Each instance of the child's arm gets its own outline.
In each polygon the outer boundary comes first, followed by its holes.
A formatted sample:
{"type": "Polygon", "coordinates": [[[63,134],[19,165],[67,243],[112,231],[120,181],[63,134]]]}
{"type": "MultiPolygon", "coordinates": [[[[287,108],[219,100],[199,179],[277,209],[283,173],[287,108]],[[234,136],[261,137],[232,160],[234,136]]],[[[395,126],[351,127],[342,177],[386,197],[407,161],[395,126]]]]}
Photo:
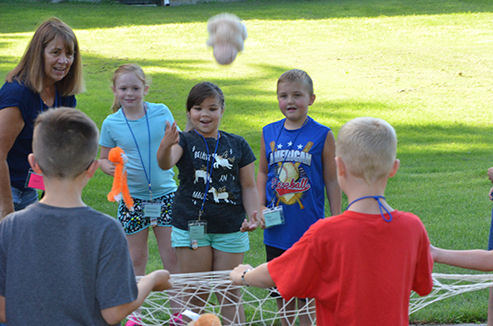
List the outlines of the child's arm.
{"type": "Polygon", "coordinates": [[[431,253],[434,261],[438,263],[450,265],[458,267],[481,271],[493,271],[493,251],[479,250],[449,250],[438,248],[431,246],[431,253]]]}
{"type": "Polygon", "coordinates": [[[240,169],[239,173],[242,195],[243,206],[248,217],[248,221],[245,219],[242,226],[240,230],[242,232],[255,230],[259,224],[257,217],[262,214],[258,213],[260,209],[259,204],[259,198],[256,185],[255,178],[255,166],[253,162],[241,168],[240,169]]]}
{"type": "Polygon", "coordinates": [[[108,324],[113,325],[121,321],[121,320],[140,307],[148,295],[152,291],[162,291],[172,287],[169,272],[165,270],[157,270],[143,277],[138,284],[138,296],[135,301],[110,308],[104,309],[101,312],[104,319],[108,324]]]}
{"type": "Polygon", "coordinates": [[[493,183],[493,167],[490,167],[488,170],[487,174],[490,181],[493,183]]]}
{"type": "Polygon", "coordinates": [[[323,176],[328,199],[330,207],[331,216],[333,216],[341,214],[342,192],[337,180],[337,173],[335,161],[335,139],[333,133],[329,131],[326,138],[323,150],[322,165],[323,163],[323,176]]]}
{"type": "MultiPolygon", "coordinates": [[[[487,172],[487,174],[489,179],[493,184],[493,167],[490,167],[487,172]]],[[[489,191],[488,195],[491,201],[492,199],[493,201],[493,195],[492,197],[493,190],[493,186],[489,191]]]]}
{"type": "Polygon", "coordinates": [[[230,274],[230,278],[233,282],[233,284],[240,285],[245,285],[252,286],[260,288],[270,288],[276,286],[270,275],[267,265],[269,263],[264,263],[254,269],[249,265],[243,265],[241,264],[234,269],[230,274]],[[243,272],[249,270],[245,274],[243,272]],[[243,280],[241,279],[243,275],[243,280]]]}
{"type": "MultiPolygon", "coordinates": [[[[259,198],[260,206],[260,210],[262,211],[267,208],[266,205],[266,185],[268,177],[268,164],[266,156],[265,145],[264,138],[262,133],[260,148],[259,165],[257,176],[257,189],[259,198]]],[[[265,228],[265,222],[263,218],[263,213],[261,216],[260,224],[262,228],[265,228]]]]}
{"type": "Polygon", "coordinates": [[[100,155],[100,167],[103,172],[111,176],[114,176],[115,166],[115,164],[108,159],[109,153],[112,148],[101,146],[100,155]]]}
{"type": "Polygon", "coordinates": [[[0,322],[5,323],[6,321],[5,304],[5,297],[0,295],[0,322]]]}
{"type": "Polygon", "coordinates": [[[171,126],[167,120],[165,134],[161,141],[160,145],[157,152],[157,157],[158,163],[161,169],[166,170],[171,168],[178,162],[181,157],[183,153],[182,147],[178,145],[180,138],[179,132],[175,121],[171,126]]]}

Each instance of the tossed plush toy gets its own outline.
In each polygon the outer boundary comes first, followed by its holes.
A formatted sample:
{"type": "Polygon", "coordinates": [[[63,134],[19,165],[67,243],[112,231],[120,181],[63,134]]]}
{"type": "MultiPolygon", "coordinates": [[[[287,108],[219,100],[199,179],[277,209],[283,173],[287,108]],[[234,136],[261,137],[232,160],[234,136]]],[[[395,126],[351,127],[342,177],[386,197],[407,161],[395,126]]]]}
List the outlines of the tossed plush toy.
{"type": "Polygon", "coordinates": [[[119,201],[123,198],[124,203],[129,211],[133,211],[133,207],[134,203],[132,198],[130,195],[127,183],[127,173],[124,164],[128,162],[128,157],[120,147],[116,147],[111,149],[108,155],[108,159],[112,162],[116,164],[115,168],[113,185],[111,190],[107,197],[109,201],[119,201]]]}
{"type": "Polygon", "coordinates": [[[211,313],[207,313],[199,316],[197,320],[193,320],[186,326],[220,326],[222,325],[220,319],[215,315],[211,313]]]}
{"type": "Polygon", "coordinates": [[[206,44],[213,47],[213,53],[216,60],[219,64],[225,65],[230,64],[235,60],[237,53],[244,49],[244,41],[247,37],[246,27],[235,14],[223,13],[209,18],[208,25],[209,38],[206,44]]]}

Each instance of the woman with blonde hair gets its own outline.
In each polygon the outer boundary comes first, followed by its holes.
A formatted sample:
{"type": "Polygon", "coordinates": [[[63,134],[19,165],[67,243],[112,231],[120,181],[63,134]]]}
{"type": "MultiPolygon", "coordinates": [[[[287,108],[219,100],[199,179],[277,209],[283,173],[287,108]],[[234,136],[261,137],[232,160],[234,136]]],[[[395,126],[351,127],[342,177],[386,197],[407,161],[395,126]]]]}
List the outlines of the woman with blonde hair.
{"type": "Polygon", "coordinates": [[[39,113],[53,107],[76,107],[75,94],[79,94],[85,90],[82,72],[81,54],[76,36],[70,27],[57,18],[51,18],[39,26],[29,44],[20,62],[12,71],[8,73],[4,84],[0,90],[0,220],[5,216],[13,211],[22,209],[37,200],[37,193],[35,189],[26,187],[29,175],[29,164],[26,156],[33,151],[31,147],[34,121],[39,113]]]}

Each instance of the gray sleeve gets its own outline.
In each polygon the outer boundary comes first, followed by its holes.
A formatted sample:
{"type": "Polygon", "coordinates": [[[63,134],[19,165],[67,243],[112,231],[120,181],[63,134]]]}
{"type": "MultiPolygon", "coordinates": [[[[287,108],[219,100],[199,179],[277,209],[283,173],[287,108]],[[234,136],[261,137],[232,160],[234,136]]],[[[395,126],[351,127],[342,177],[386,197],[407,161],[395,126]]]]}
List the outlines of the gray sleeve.
{"type": "Polygon", "coordinates": [[[100,256],[98,266],[98,272],[96,284],[96,297],[101,310],[134,301],[138,294],[135,276],[126,239],[120,226],[116,223],[107,229],[103,243],[100,249],[100,256]]]}
{"type": "Polygon", "coordinates": [[[8,232],[6,232],[7,224],[6,220],[4,220],[3,223],[0,223],[0,295],[5,297],[6,285],[6,270],[7,256],[8,232]]]}

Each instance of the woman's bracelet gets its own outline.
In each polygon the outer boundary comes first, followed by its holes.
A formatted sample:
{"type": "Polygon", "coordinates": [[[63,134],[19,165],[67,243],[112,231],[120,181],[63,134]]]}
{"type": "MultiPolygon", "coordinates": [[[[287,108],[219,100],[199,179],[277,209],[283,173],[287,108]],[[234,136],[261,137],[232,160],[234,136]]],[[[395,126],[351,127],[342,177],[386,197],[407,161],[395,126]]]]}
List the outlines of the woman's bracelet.
{"type": "Polygon", "coordinates": [[[246,283],[245,278],[245,274],[253,269],[250,269],[252,268],[245,270],[242,274],[241,278],[242,282],[245,286],[249,287],[250,286],[246,283]]]}

